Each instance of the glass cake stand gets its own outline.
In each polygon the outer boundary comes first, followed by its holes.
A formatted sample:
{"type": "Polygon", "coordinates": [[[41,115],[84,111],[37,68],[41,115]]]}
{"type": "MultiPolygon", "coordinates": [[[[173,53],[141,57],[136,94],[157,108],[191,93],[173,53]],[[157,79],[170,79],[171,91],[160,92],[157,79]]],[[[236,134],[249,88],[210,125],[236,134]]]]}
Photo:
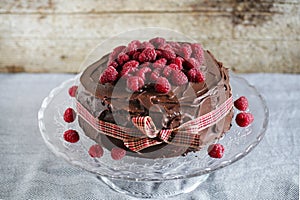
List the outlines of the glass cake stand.
{"type": "Polygon", "coordinates": [[[92,173],[102,181],[113,189],[121,193],[141,198],[150,198],[166,196],[173,196],[192,191],[208,178],[210,173],[227,166],[246,156],[253,148],[257,146],[264,136],[267,127],[269,114],[266,104],[263,98],[254,87],[250,85],[245,79],[231,73],[230,78],[234,100],[240,96],[246,95],[249,102],[249,110],[253,115],[255,119],[251,125],[245,128],[238,127],[233,119],[231,129],[220,139],[216,142],[221,143],[225,148],[225,155],[220,159],[215,159],[208,156],[205,148],[201,151],[189,153],[185,156],[173,158],[148,159],[126,156],[121,160],[112,160],[109,151],[105,149],[103,157],[99,158],[93,158],[89,156],[88,151],[89,147],[96,143],[85,136],[76,119],[73,123],[68,124],[64,122],[63,117],[64,110],[68,107],[76,108],[75,103],[75,99],[70,97],[68,93],[68,88],[77,83],[80,75],[72,79],[66,81],[50,92],[49,96],[45,98],[38,113],[39,127],[43,138],[46,144],[55,155],[63,158],[71,164],[82,168],[92,173]],[[64,131],[71,128],[77,130],[80,135],[80,140],[76,143],[68,143],[63,138],[64,131]]]}

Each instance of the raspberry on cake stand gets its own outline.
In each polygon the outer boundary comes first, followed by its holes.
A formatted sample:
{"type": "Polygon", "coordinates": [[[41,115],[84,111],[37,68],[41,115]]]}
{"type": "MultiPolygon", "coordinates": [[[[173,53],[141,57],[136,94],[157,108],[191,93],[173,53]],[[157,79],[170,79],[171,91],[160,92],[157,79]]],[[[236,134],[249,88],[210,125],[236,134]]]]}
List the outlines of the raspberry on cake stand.
{"type": "MultiPolygon", "coordinates": [[[[263,139],[268,123],[268,110],[264,100],[254,87],[248,84],[246,80],[230,73],[230,84],[232,91],[232,97],[236,102],[237,108],[231,122],[231,128],[222,137],[202,146],[200,150],[194,151],[189,149],[187,154],[167,157],[155,155],[148,152],[150,157],[147,157],[147,152],[141,155],[126,151],[117,141],[107,137],[101,137],[96,134],[85,134],[85,131],[90,130],[94,122],[98,123],[90,114],[85,116],[92,118],[86,123],[78,123],[81,118],[76,97],[82,90],[79,86],[81,73],[74,78],[66,81],[52,91],[45,99],[38,114],[39,125],[42,136],[46,144],[54,154],[65,159],[71,164],[88,171],[95,175],[102,181],[118,192],[137,197],[144,198],[167,197],[189,192],[197,189],[201,190],[201,184],[206,180],[210,173],[229,165],[245,156],[263,139]],[[242,97],[242,104],[238,98],[247,94],[247,105],[242,97]]],[[[187,84],[187,81],[202,81],[206,78],[201,72],[196,70],[192,67],[197,61],[189,57],[194,53],[201,53],[198,45],[182,45],[183,52],[182,57],[173,60],[174,54],[170,51],[157,51],[149,50],[129,53],[125,55],[119,53],[126,47],[117,49],[116,61],[112,60],[105,75],[99,82],[115,81],[118,77],[118,70],[130,79],[126,79],[132,92],[138,92],[141,85],[145,84],[147,78],[154,79],[157,83],[154,88],[157,92],[168,93],[175,85],[187,84]],[[136,68],[135,63],[131,62],[121,72],[117,65],[123,62],[128,63],[133,58],[145,63],[140,68],[136,68]],[[155,61],[157,54],[168,60],[168,67],[161,71],[161,66],[165,66],[167,62],[163,60],[155,61]],[[191,65],[181,65],[185,60],[190,60],[191,65]],[[186,70],[173,75],[171,70],[186,70]],[[139,76],[131,76],[130,74],[139,74],[139,76]],[[150,66],[147,62],[156,63],[150,66]],[[162,73],[162,76],[157,76],[157,73],[162,73]],[[170,76],[170,82],[166,77],[170,76]]],[[[129,35],[133,38],[128,41],[124,41],[124,45],[137,38],[145,38],[145,32],[149,38],[162,37],[176,39],[176,41],[195,42],[190,39],[178,33],[166,29],[148,28],[129,32],[102,43],[89,57],[82,66],[89,66],[116,46],[120,46],[120,40],[129,35]]],[[[160,38],[149,42],[133,42],[125,48],[132,50],[137,45],[142,45],[144,49],[151,48],[163,42],[160,38]]],[[[169,151],[168,145],[162,145],[156,151],[160,152],[169,151]]],[[[115,117],[117,122],[121,124],[125,121],[120,117],[123,113],[118,113],[115,117]]],[[[108,100],[104,100],[99,104],[91,104],[92,107],[106,105],[108,100]]],[[[91,95],[86,93],[87,101],[93,101],[91,95]]],[[[218,131],[219,126],[215,126],[214,131],[218,131]]],[[[173,48],[177,48],[176,44],[172,42],[173,48]]],[[[150,140],[156,135],[149,135],[150,140]]],[[[96,94],[98,88],[94,88],[96,94]]],[[[106,109],[114,109],[113,106],[106,109]]],[[[102,113],[92,113],[98,115],[102,113]]]]}

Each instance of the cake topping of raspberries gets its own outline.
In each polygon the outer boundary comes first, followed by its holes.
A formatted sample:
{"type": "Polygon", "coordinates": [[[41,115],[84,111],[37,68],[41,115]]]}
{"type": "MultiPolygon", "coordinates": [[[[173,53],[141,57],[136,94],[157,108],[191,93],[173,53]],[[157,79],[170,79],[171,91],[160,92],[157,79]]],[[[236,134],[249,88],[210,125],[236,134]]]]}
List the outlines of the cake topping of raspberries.
{"type": "Polygon", "coordinates": [[[71,97],[75,97],[78,87],[79,86],[73,85],[75,86],[70,87],[68,91],[68,92],[71,97]]]}
{"type": "Polygon", "coordinates": [[[153,48],[146,48],[146,50],[145,48],[139,56],[139,61],[143,63],[144,62],[156,61],[155,60],[157,55],[155,49],[153,48]]]}
{"type": "Polygon", "coordinates": [[[123,68],[120,74],[122,76],[125,78],[129,78],[128,77],[127,75],[130,73],[134,73],[133,72],[137,71],[138,65],[139,67],[139,62],[135,60],[133,60],[126,62],[123,66],[123,68]]]}
{"type": "Polygon", "coordinates": [[[177,42],[173,42],[172,41],[168,42],[168,43],[176,54],[179,54],[180,56],[183,56],[181,55],[180,54],[181,52],[182,54],[181,49],[181,45],[177,42]]]}
{"type": "Polygon", "coordinates": [[[173,68],[169,65],[170,66],[166,66],[163,70],[163,74],[162,72],[163,76],[168,77],[170,76],[173,70],[176,70],[173,68]]]}
{"type": "Polygon", "coordinates": [[[144,81],[141,77],[137,76],[131,76],[133,77],[129,77],[127,80],[127,85],[128,89],[130,89],[132,91],[137,91],[144,85],[144,81]]]}
{"type": "Polygon", "coordinates": [[[188,79],[186,75],[181,71],[174,71],[174,73],[172,73],[172,84],[177,85],[175,86],[180,86],[186,84],[188,81],[188,79]]]}
{"type": "Polygon", "coordinates": [[[181,70],[179,66],[175,64],[174,65],[173,63],[169,65],[169,67],[175,70],[181,70]]]}
{"type": "Polygon", "coordinates": [[[201,71],[195,68],[193,68],[189,70],[187,74],[189,81],[192,82],[199,83],[204,81],[205,79],[205,78],[201,71]]]}
{"type": "Polygon", "coordinates": [[[126,46],[122,46],[116,47],[110,55],[107,65],[107,69],[101,74],[99,81],[101,84],[110,83],[114,85],[121,78],[127,79],[127,87],[132,91],[137,91],[151,87],[160,92],[161,93],[169,92],[171,88],[171,84],[175,86],[180,86],[186,84],[188,81],[196,83],[202,83],[205,79],[204,75],[200,67],[204,60],[204,52],[201,45],[181,42],[167,41],[163,38],[157,37],[146,41],[133,40],[126,46]],[[169,80],[160,79],[160,81],[165,83],[164,87],[158,86],[162,84],[155,84],[161,76],[169,78],[169,80]]]}
{"type": "Polygon", "coordinates": [[[120,74],[122,78],[126,78],[126,79],[130,77],[131,75],[132,77],[132,73],[133,73],[138,69],[134,68],[133,68],[129,66],[125,67],[124,66],[120,74]]]}
{"type": "Polygon", "coordinates": [[[136,76],[141,77],[145,82],[146,78],[146,74],[150,73],[152,70],[148,67],[144,67],[142,68],[138,71],[136,72],[136,76]]]}
{"type": "Polygon", "coordinates": [[[171,87],[170,83],[169,82],[166,78],[162,77],[159,77],[156,82],[155,85],[155,91],[159,93],[168,93],[170,91],[171,87]]]}
{"type": "Polygon", "coordinates": [[[167,42],[166,41],[165,39],[160,37],[155,37],[157,38],[154,38],[148,41],[151,43],[157,48],[158,47],[161,45],[163,45],[167,42]]]}
{"type": "Polygon", "coordinates": [[[100,145],[96,144],[94,145],[93,145],[90,147],[88,152],[90,156],[94,158],[98,158],[102,157],[104,152],[102,147],[100,145]]]}
{"type": "Polygon", "coordinates": [[[162,51],[157,49],[156,48],[155,52],[156,50],[157,58],[162,58],[162,51]]]}
{"type": "Polygon", "coordinates": [[[252,114],[250,113],[242,112],[238,114],[237,115],[235,119],[238,126],[242,127],[246,127],[250,125],[254,120],[254,118],[252,114]]]}
{"type": "Polygon", "coordinates": [[[157,81],[160,76],[160,70],[156,69],[153,71],[152,72],[150,76],[150,81],[155,82],[157,81]]]}
{"type": "Polygon", "coordinates": [[[167,60],[164,58],[160,58],[162,59],[156,60],[153,64],[153,68],[156,68],[154,69],[159,68],[161,69],[165,67],[167,63],[167,60]]]}
{"type": "Polygon", "coordinates": [[[120,148],[114,147],[116,148],[112,148],[111,153],[111,155],[112,159],[117,160],[121,160],[126,154],[126,150],[120,148]]]}
{"type": "Polygon", "coordinates": [[[113,59],[117,58],[118,55],[123,51],[124,51],[125,48],[126,50],[126,46],[119,46],[113,49],[113,54],[114,54],[117,56],[113,59]]]}
{"type": "Polygon", "coordinates": [[[197,59],[197,60],[200,66],[201,65],[204,63],[204,52],[202,47],[201,44],[195,43],[193,44],[191,44],[192,52],[193,50],[192,56],[197,59]]]}
{"type": "Polygon", "coordinates": [[[127,46],[126,50],[125,50],[128,55],[133,55],[140,49],[142,44],[141,43],[139,40],[134,40],[130,42],[127,46]]]}
{"type": "Polygon", "coordinates": [[[141,47],[145,49],[150,48],[150,49],[154,49],[156,47],[154,45],[149,42],[146,41],[142,43],[141,47]]]}
{"type": "Polygon", "coordinates": [[[129,57],[126,53],[122,52],[118,55],[118,59],[117,60],[120,65],[122,65],[131,59],[129,57]]]}
{"type": "Polygon", "coordinates": [[[167,49],[163,49],[161,50],[162,54],[162,57],[168,60],[172,60],[176,58],[176,55],[174,51],[170,48],[165,48],[167,49]]]}
{"type": "Polygon", "coordinates": [[[132,57],[133,57],[134,60],[138,61],[139,59],[140,52],[135,52],[132,57]]]}
{"type": "Polygon", "coordinates": [[[189,59],[185,61],[185,67],[188,69],[196,68],[200,66],[199,62],[194,58],[189,58],[189,59]]]}
{"type": "Polygon", "coordinates": [[[128,66],[132,68],[137,68],[139,66],[139,62],[134,60],[133,60],[126,62],[123,66],[123,68],[128,66]]]}
{"type": "Polygon", "coordinates": [[[70,123],[74,121],[76,117],[76,115],[75,111],[71,108],[67,108],[64,113],[64,116],[63,117],[65,122],[70,123]]]}
{"type": "Polygon", "coordinates": [[[213,158],[222,158],[224,153],[224,149],[223,145],[219,144],[213,144],[209,146],[208,149],[208,155],[213,158]]]}
{"type": "Polygon", "coordinates": [[[242,96],[235,101],[234,102],[234,106],[239,110],[243,111],[247,110],[248,106],[248,101],[246,97],[244,96],[242,96]]]}
{"type": "Polygon", "coordinates": [[[107,66],[113,65],[112,64],[112,62],[116,62],[115,61],[118,57],[118,55],[127,47],[125,46],[119,46],[115,48],[114,48],[112,52],[109,56],[109,58],[107,66]]]}
{"type": "Polygon", "coordinates": [[[102,74],[100,78],[100,82],[101,84],[110,83],[114,82],[118,77],[118,71],[112,66],[108,66],[110,67],[107,67],[105,71],[102,74]]]}
{"type": "Polygon", "coordinates": [[[171,42],[166,42],[168,43],[165,43],[161,45],[158,46],[158,49],[161,50],[172,50],[173,52],[173,49],[170,43],[171,42]]]}
{"type": "Polygon", "coordinates": [[[183,69],[183,63],[184,59],[180,57],[176,57],[174,60],[174,65],[175,63],[178,67],[180,71],[181,70],[183,69]]]}
{"type": "Polygon", "coordinates": [[[118,67],[118,63],[115,61],[114,61],[110,63],[110,66],[114,66],[112,67],[117,68],[118,67]]]}
{"type": "Polygon", "coordinates": [[[187,60],[188,59],[191,57],[192,53],[192,49],[190,45],[185,43],[185,44],[182,45],[181,49],[182,53],[182,57],[187,60]]]}
{"type": "Polygon", "coordinates": [[[79,135],[77,131],[71,129],[66,131],[65,131],[63,135],[64,139],[68,142],[73,143],[75,143],[79,141],[79,135]]]}

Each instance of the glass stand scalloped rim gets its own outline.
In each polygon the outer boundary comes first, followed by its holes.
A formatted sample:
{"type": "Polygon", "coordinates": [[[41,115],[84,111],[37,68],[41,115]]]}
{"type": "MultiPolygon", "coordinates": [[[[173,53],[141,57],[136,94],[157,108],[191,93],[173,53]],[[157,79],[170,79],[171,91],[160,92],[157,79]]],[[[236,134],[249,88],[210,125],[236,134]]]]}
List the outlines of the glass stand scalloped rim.
{"type": "Polygon", "coordinates": [[[115,190],[122,193],[142,198],[146,198],[168,196],[172,196],[192,191],[204,181],[206,180],[209,174],[217,170],[233,163],[247,155],[253,148],[257,146],[262,139],[266,131],[269,118],[269,112],[265,101],[254,86],[250,85],[246,80],[230,72],[230,81],[232,89],[233,98],[236,99],[240,96],[246,95],[249,102],[249,108],[255,119],[251,125],[245,128],[238,127],[235,123],[233,118],[231,129],[220,139],[216,142],[221,143],[226,149],[224,156],[220,159],[215,159],[208,156],[206,149],[201,150],[195,153],[191,152],[184,156],[172,158],[149,159],[126,156],[121,160],[116,161],[111,159],[109,150],[104,149],[104,156],[100,158],[93,158],[88,155],[88,148],[96,142],[85,136],[76,119],[73,123],[64,123],[63,118],[64,110],[69,107],[76,108],[75,98],[69,97],[68,90],[71,86],[79,83],[80,74],[73,78],[66,81],[50,92],[49,96],[45,98],[38,113],[38,121],[41,134],[48,148],[57,156],[63,158],[71,164],[82,168],[94,174],[101,180],[115,190]],[[68,143],[63,138],[63,132],[68,129],[73,129],[78,130],[80,137],[79,143],[68,143]]]}

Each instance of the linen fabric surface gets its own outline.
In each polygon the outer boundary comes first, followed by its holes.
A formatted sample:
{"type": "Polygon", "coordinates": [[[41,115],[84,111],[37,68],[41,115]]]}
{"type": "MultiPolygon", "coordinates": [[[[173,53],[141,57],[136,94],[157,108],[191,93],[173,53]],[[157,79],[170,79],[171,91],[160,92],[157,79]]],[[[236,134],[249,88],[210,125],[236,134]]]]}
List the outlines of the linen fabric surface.
{"type": "MultiPolygon", "coordinates": [[[[38,127],[37,114],[43,100],[51,90],[62,82],[74,76],[69,74],[0,74],[0,181],[0,199],[99,199],[108,200],[112,199],[125,200],[138,199],[115,192],[102,182],[97,179],[95,175],[69,164],[62,159],[57,157],[48,149],[43,140],[38,127]]],[[[263,140],[250,154],[233,164],[210,174],[209,178],[193,192],[170,198],[175,200],[226,199],[299,199],[300,127],[300,75],[280,74],[243,74],[242,76],[255,86],[265,99],[270,112],[270,117],[268,129],[263,140]]]]}

